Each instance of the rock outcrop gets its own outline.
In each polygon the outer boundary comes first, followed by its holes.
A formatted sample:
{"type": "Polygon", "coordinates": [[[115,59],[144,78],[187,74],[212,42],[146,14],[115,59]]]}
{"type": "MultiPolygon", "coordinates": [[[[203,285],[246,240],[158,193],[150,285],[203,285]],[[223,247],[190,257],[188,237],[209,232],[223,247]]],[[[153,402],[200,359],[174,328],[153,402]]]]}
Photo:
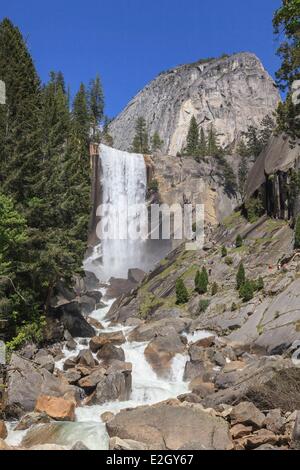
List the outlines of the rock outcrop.
{"type": "Polygon", "coordinates": [[[131,145],[135,131],[135,124],[137,116],[143,116],[146,120],[149,132],[152,136],[157,130],[163,142],[162,153],[173,155],[181,151],[186,139],[191,117],[195,116],[198,124],[208,131],[212,123],[219,134],[220,144],[227,145],[235,141],[250,124],[258,125],[267,114],[271,114],[279,101],[279,94],[272,80],[257,57],[251,53],[239,53],[234,55],[212,60],[196,62],[192,64],[183,65],[162,73],[137,94],[118,117],[111,123],[109,131],[114,140],[114,146],[122,150],[128,150],[131,145]]]}

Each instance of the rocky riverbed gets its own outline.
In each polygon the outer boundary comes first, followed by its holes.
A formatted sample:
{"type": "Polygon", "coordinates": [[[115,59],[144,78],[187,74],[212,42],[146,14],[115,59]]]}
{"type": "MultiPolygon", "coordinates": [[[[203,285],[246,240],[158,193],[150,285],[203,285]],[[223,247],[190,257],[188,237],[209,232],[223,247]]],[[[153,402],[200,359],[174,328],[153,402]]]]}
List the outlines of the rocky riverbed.
{"type": "Polygon", "coordinates": [[[3,395],[0,428],[0,449],[208,449],[237,450],[298,448],[300,440],[300,371],[294,358],[299,339],[298,254],[293,249],[293,232],[285,222],[263,219],[248,225],[237,212],[215,230],[208,233],[206,244],[201,252],[185,252],[181,246],[172,253],[149,275],[131,271],[127,292],[124,281],[119,283],[122,294],[118,296],[118,282],[112,280],[113,290],[100,285],[91,273],[87,275],[92,285],[86,286],[83,281],[77,282],[77,297],[68,300],[60,293],[53,301],[53,309],[60,309],[55,321],[64,337],[41,348],[31,345],[12,355],[9,365],[1,372],[5,388],[3,395]],[[235,288],[236,269],[242,260],[249,278],[264,277],[264,287],[249,302],[242,302],[235,288]],[[202,297],[194,291],[194,272],[204,264],[209,272],[209,292],[202,297]],[[175,283],[182,276],[189,292],[189,302],[181,306],[176,305],[175,283]],[[233,243],[238,232],[244,236],[243,246],[237,249],[233,243]],[[227,246],[228,258],[221,256],[221,245],[227,246]],[[74,305],[80,306],[78,315],[69,314],[74,305]],[[207,300],[206,309],[199,310],[200,300],[207,300]],[[219,290],[213,296],[210,291],[215,282],[219,290]],[[117,301],[108,297],[117,296],[117,301]]]}

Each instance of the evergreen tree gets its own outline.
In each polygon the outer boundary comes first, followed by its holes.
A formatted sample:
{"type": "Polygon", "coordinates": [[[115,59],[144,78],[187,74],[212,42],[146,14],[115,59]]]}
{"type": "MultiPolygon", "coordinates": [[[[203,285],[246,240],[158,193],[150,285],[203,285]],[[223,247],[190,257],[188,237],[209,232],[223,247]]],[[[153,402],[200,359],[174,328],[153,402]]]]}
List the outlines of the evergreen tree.
{"type": "Polygon", "coordinates": [[[92,135],[93,140],[99,142],[100,140],[100,135],[99,126],[104,116],[104,95],[100,77],[98,74],[96,78],[91,81],[89,86],[87,98],[88,98],[88,107],[90,114],[91,121],[92,135]]]}
{"type": "Polygon", "coordinates": [[[299,249],[300,247],[300,216],[298,216],[295,227],[295,238],[294,245],[295,249],[299,249]]]}
{"type": "Polygon", "coordinates": [[[239,294],[245,303],[246,302],[250,301],[253,297],[254,295],[254,291],[252,282],[248,280],[245,280],[245,281],[241,286],[239,290],[239,294]]]}
{"type": "Polygon", "coordinates": [[[221,250],[221,254],[223,258],[227,256],[228,252],[227,253],[227,248],[223,245],[221,250]]]}
{"type": "Polygon", "coordinates": [[[237,234],[235,245],[236,243],[236,248],[239,248],[243,246],[243,240],[240,234],[238,236],[237,234]]]}
{"type": "Polygon", "coordinates": [[[236,278],[236,287],[238,291],[244,283],[246,279],[245,275],[245,271],[242,261],[239,266],[236,278]]]}
{"type": "Polygon", "coordinates": [[[300,15],[299,0],[282,0],[282,5],[276,10],[273,21],[274,31],[279,38],[283,37],[284,39],[277,52],[282,61],[281,66],[276,75],[277,80],[282,89],[290,91],[292,83],[296,80],[300,79],[300,15]]]}
{"type": "Polygon", "coordinates": [[[208,276],[206,271],[204,267],[201,271],[201,272],[198,270],[195,277],[195,289],[198,294],[204,294],[207,292],[208,282],[208,276]]]}
{"type": "Polygon", "coordinates": [[[160,137],[158,132],[155,132],[152,137],[151,142],[151,151],[155,153],[160,150],[163,144],[163,142],[160,137]]]}
{"type": "Polygon", "coordinates": [[[245,193],[245,187],[247,179],[248,173],[248,162],[247,157],[243,156],[242,155],[238,170],[238,183],[239,191],[241,195],[242,199],[244,199],[245,193]]]}
{"type": "Polygon", "coordinates": [[[256,283],[256,290],[259,291],[263,290],[264,288],[264,281],[262,277],[259,277],[256,283]]]}
{"type": "Polygon", "coordinates": [[[263,146],[260,140],[259,135],[257,128],[252,125],[250,126],[249,126],[247,131],[245,134],[245,136],[249,153],[249,155],[253,156],[257,158],[261,152],[263,148],[263,146]]]}
{"type": "Polygon", "coordinates": [[[178,305],[187,303],[189,299],[189,297],[188,292],[182,279],[178,279],[176,283],[176,302],[178,305]]]}
{"type": "Polygon", "coordinates": [[[267,115],[266,115],[261,122],[260,127],[260,131],[259,138],[261,145],[262,149],[265,148],[269,141],[270,137],[271,137],[275,127],[275,123],[271,116],[267,115]]]}
{"type": "Polygon", "coordinates": [[[40,96],[40,82],[33,63],[19,29],[13,25],[9,19],[5,18],[0,24],[0,79],[6,83],[6,104],[0,106],[0,137],[1,141],[0,152],[0,181],[4,190],[15,197],[16,201],[22,203],[33,196],[32,185],[36,175],[37,166],[41,157],[41,139],[39,122],[41,105],[40,96]]]}
{"type": "Polygon", "coordinates": [[[201,127],[200,132],[199,149],[199,156],[203,157],[207,155],[207,145],[205,133],[203,127],[201,127]]]}
{"type": "Polygon", "coordinates": [[[135,134],[132,145],[131,151],[134,153],[139,153],[146,154],[150,152],[149,149],[149,141],[147,128],[145,119],[143,117],[139,117],[136,122],[135,130],[135,134]]]}
{"type": "Polygon", "coordinates": [[[215,296],[218,292],[218,284],[215,282],[214,281],[212,288],[212,296],[215,296]]]}
{"type": "Polygon", "coordinates": [[[186,147],[184,149],[184,154],[190,156],[197,156],[199,151],[199,132],[197,122],[195,117],[193,116],[191,119],[187,137],[186,147]]]}
{"type": "Polygon", "coordinates": [[[239,156],[244,157],[249,157],[249,150],[243,139],[241,139],[238,144],[237,147],[237,152],[239,156]]]}
{"type": "Polygon", "coordinates": [[[212,124],[209,130],[207,145],[207,152],[209,156],[217,156],[219,155],[221,151],[219,146],[216,132],[213,126],[212,124]]]}

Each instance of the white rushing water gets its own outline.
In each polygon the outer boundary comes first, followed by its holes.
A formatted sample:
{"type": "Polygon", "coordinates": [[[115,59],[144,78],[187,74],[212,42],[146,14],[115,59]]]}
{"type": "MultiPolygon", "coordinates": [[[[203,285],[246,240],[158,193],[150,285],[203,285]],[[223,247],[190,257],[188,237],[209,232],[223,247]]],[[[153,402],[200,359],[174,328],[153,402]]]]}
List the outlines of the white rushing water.
{"type": "Polygon", "coordinates": [[[100,145],[102,201],[102,209],[101,220],[98,226],[97,235],[102,230],[101,242],[96,249],[102,259],[98,274],[102,280],[107,280],[112,276],[116,277],[127,278],[128,268],[145,268],[145,255],[144,244],[148,229],[148,224],[146,208],[146,198],[147,182],[146,167],[143,155],[120,151],[104,145],[100,145]]]}

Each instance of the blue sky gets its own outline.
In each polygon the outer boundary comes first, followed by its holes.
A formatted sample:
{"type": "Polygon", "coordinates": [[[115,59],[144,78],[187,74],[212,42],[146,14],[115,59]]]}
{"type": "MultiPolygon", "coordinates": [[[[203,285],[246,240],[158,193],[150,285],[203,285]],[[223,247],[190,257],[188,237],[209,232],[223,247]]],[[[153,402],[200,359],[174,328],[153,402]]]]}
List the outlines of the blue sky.
{"type": "Polygon", "coordinates": [[[106,99],[106,113],[112,117],[117,114],[140,89],[160,72],[179,64],[191,62],[201,58],[242,51],[250,51],[256,53],[273,77],[280,62],[275,54],[277,44],[272,33],[272,17],[276,8],[281,4],[280,0],[46,0],[0,0],[0,15],[8,17],[19,26],[27,41],[42,80],[47,80],[49,70],[62,70],[74,94],[81,80],[86,83],[99,72],[102,78],[106,99]]]}

